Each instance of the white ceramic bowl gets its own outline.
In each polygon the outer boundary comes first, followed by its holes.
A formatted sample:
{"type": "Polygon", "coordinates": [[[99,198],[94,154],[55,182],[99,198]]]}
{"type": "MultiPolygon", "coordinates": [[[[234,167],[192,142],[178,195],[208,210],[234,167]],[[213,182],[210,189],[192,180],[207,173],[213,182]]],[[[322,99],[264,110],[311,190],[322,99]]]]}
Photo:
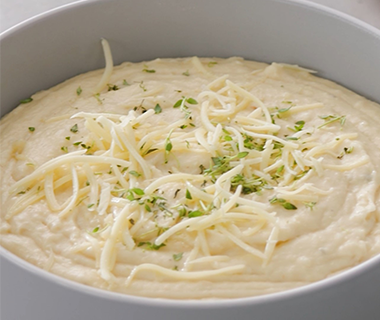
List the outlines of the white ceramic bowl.
{"type": "MultiPolygon", "coordinates": [[[[373,100],[380,102],[380,31],[357,20],[329,9],[301,1],[279,0],[162,0],[158,1],[140,0],[83,1],[62,7],[31,19],[7,31],[0,36],[1,50],[1,115],[9,112],[22,99],[39,90],[48,88],[79,73],[102,67],[104,62],[99,40],[102,36],[110,42],[115,62],[149,60],[157,57],[208,56],[242,56],[249,59],[290,63],[318,70],[320,76],[333,80],[373,100]]],[[[218,301],[173,301],[132,297],[103,291],[68,281],[34,267],[1,248],[1,320],[121,319],[128,320],[160,320],[229,319],[334,320],[379,319],[380,255],[352,269],[331,278],[301,288],[260,297],[218,301]]]]}

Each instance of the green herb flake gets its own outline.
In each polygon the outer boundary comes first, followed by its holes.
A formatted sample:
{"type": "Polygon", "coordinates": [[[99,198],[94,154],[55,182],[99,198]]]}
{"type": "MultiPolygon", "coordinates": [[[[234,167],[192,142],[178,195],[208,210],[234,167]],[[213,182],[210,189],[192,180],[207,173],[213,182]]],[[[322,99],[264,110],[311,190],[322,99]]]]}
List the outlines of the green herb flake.
{"type": "Polygon", "coordinates": [[[75,146],[78,146],[82,144],[82,141],[79,141],[72,144],[75,146]]]}
{"type": "Polygon", "coordinates": [[[165,164],[168,163],[168,157],[173,147],[173,146],[171,142],[170,137],[173,131],[173,129],[171,129],[166,139],[165,140],[165,157],[164,162],[165,164]]]}
{"type": "Polygon", "coordinates": [[[156,71],[157,70],[144,68],[142,71],[148,73],[155,73],[156,71]]]}
{"type": "Polygon", "coordinates": [[[198,217],[204,215],[204,213],[198,210],[194,210],[196,211],[191,211],[188,213],[188,217],[191,218],[198,217]]]}
{"type": "Polygon", "coordinates": [[[143,190],[139,188],[133,188],[129,190],[131,191],[137,195],[140,195],[141,196],[145,194],[143,190]]]}
{"type": "Polygon", "coordinates": [[[109,91],[115,91],[119,90],[119,87],[116,85],[111,84],[107,84],[108,90],[109,91]]]}
{"type": "Polygon", "coordinates": [[[26,104],[31,102],[34,100],[31,98],[27,98],[27,99],[22,100],[21,99],[20,104],[26,104]]]}
{"type": "Polygon", "coordinates": [[[98,232],[100,228],[99,227],[95,227],[92,231],[92,233],[97,233],[98,232]]]}
{"type": "Polygon", "coordinates": [[[88,205],[87,204],[87,208],[91,208],[96,204],[93,203],[88,205]]]}
{"type": "Polygon", "coordinates": [[[129,175],[130,174],[136,177],[140,177],[142,175],[136,171],[132,170],[133,171],[129,171],[129,175]]]}
{"type": "Polygon", "coordinates": [[[27,129],[31,132],[34,132],[35,131],[35,127],[30,127],[27,129]]]}
{"type": "Polygon", "coordinates": [[[159,104],[155,104],[157,105],[154,107],[155,114],[158,114],[162,112],[162,109],[160,105],[159,104]]]}
{"type": "Polygon", "coordinates": [[[233,139],[231,136],[227,135],[225,137],[224,135],[224,140],[227,141],[232,141],[233,139]]]}
{"type": "Polygon", "coordinates": [[[62,146],[61,149],[63,152],[68,153],[68,148],[66,146],[62,146]]]}
{"type": "Polygon", "coordinates": [[[125,80],[127,79],[123,79],[122,85],[123,84],[125,86],[130,86],[130,84],[125,80]]]}
{"type": "Polygon", "coordinates": [[[285,202],[282,206],[287,210],[296,210],[297,208],[296,206],[288,202],[285,202]]]}
{"type": "Polygon", "coordinates": [[[170,152],[172,149],[172,143],[169,141],[168,141],[165,146],[165,151],[170,152]]]}
{"type": "Polygon", "coordinates": [[[82,92],[82,88],[79,86],[76,90],[77,97],[78,95],[79,97],[82,92]]]}
{"type": "Polygon", "coordinates": [[[284,113],[290,110],[292,108],[290,107],[286,108],[282,108],[276,111],[279,113],[284,113]]]}
{"type": "Polygon", "coordinates": [[[352,153],[354,148],[352,145],[351,147],[347,148],[345,146],[344,151],[347,155],[348,154],[352,153]]]}
{"type": "Polygon", "coordinates": [[[195,99],[191,98],[187,98],[189,99],[186,99],[186,102],[193,105],[199,104],[198,103],[195,99]]]}
{"type": "Polygon", "coordinates": [[[139,86],[145,93],[147,90],[142,80],[139,85],[139,86]]]}
{"type": "Polygon", "coordinates": [[[100,93],[96,93],[95,95],[94,93],[94,97],[98,102],[99,104],[103,104],[102,100],[100,98],[100,93]]]}
{"type": "Polygon", "coordinates": [[[186,76],[190,76],[189,70],[187,70],[187,71],[182,73],[182,75],[186,76]]]}
{"type": "Polygon", "coordinates": [[[152,149],[148,149],[143,155],[146,155],[155,151],[159,149],[155,148],[150,148],[152,149]]]}
{"type": "Polygon", "coordinates": [[[74,133],[77,133],[78,131],[78,126],[76,123],[75,125],[71,127],[70,131],[74,133]]]}
{"type": "Polygon", "coordinates": [[[189,190],[187,188],[186,190],[186,199],[192,200],[192,196],[189,190]]]}
{"type": "Polygon", "coordinates": [[[146,249],[151,250],[159,250],[161,247],[165,246],[167,246],[163,243],[159,245],[154,244],[156,243],[146,242],[139,242],[137,246],[139,247],[144,246],[146,246],[146,249]]]}
{"type": "Polygon", "coordinates": [[[345,115],[341,116],[333,115],[323,115],[325,116],[320,116],[318,117],[326,121],[321,125],[317,127],[318,129],[328,125],[332,123],[337,122],[339,121],[341,126],[343,126],[344,125],[346,121],[346,117],[345,115]]]}
{"type": "Polygon", "coordinates": [[[180,261],[181,260],[183,256],[183,252],[177,254],[173,254],[173,260],[176,261],[180,261]]]}
{"type": "Polygon", "coordinates": [[[307,202],[305,203],[304,203],[306,207],[310,209],[310,210],[314,210],[313,209],[316,204],[316,202],[307,202]]]}
{"type": "Polygon", "coordinates": [[[269,200],[269,201],[271,204],[275,204],[277,203],[284,207],[287,210],[296,210],[297,208],[296,206],[291,203],[287,202],[286,200],[281,198],[274,197],[269,200]]]}
{"type": "Polygon", "coordinates": [[[241,159],[245,157],[250,153],[248,152],[239,152],[237,155],[238,158],[241,159]]]}
{"type": "Polygon", "coordinates": [[[183,101],[183,99],[181,99],[177,101],[173,106],[173,108],[179,108],[181,105],[183,101]]]}
{"type": "Polygon", "coordinates": [[[70,136],[68,136],[64,138],[67,140],[70,140],[70,136]]]}
{"type": "Polygon", "coordinates": [[[208,61],[208,67],[212,67],[216,65],[218,63],[214,61],[210,61],[209,63],[208,61]]]}

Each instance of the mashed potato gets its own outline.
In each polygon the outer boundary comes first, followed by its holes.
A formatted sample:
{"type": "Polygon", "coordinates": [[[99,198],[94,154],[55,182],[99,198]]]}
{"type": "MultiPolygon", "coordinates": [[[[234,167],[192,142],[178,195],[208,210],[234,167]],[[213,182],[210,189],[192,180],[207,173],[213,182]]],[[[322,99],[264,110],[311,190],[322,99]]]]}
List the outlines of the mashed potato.
{"type": "Polygon", "coordinates": [[[27,261],[60,276],[98,288],[140,296],[179,299],[233,298],[266,294],[309,284],[348,269],[380,253],[380,106],[331,82],[313,76],[311,71],[294,66],[274,63],[270,65],[236,58],[161,59],[140,63],[128,63],[80,75],[46,91],[38,92],[1,120],[1,245],[27,261]]]}

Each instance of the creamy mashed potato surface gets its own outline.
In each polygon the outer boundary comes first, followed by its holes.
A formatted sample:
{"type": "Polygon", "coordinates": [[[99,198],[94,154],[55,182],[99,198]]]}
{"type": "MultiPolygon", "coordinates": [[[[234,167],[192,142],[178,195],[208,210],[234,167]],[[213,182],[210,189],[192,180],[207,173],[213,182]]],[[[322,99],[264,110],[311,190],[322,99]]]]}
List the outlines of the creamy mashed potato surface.
{"type": "Polygon", "coordinates": [[[276,63],[269,65],[236,58],[194,58],[162,59],[140,63],[128,63],[80,75],[48,90],[37,93],[1,120],[1,245],[27,261],[60,276],[94,287],[140,296],[181,299],[236,298],[277,292],[315,282],[357,265],[380,252],[380,106],[331,82],[313,76],[309,70],[276,63]]]}

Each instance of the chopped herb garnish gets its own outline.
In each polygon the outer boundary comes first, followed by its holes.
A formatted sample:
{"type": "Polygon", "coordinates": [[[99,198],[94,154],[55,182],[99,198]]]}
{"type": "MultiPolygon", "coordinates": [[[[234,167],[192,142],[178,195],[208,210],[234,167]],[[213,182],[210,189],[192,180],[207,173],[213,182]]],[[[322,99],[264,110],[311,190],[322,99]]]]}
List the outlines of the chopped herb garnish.
{"type": "Polygon", "coordinates": [[[296,210],[297,208],[296,206],[291,203],[287,202],[286,200],[281,198],[274,197],[269,200],[269,202],[272,204],[276,204],[276,203],[281,205],[282,206],[287,210],[296,210]]]}
{"type": "Polygon", "coordinates": [[[68,136],[64,138],[67,140],[70,140],[70,136],[68,136]]]}
{"type": "Polygon", "coordinates": [[[156,243],[146,242],[139,242],[137,246],[140,247],[145,245],[146,247],[146,249],[151,250],[158,250],[162,247],[165,246],[167,246],[163,243],[159,245],[154,244],[156,243]]]}
{"type": "Polygon", "coordinates": [[[191,98],[187,98],[189,99],[186,99],[186,102],[193,105],[199,104],[198,103],[195,99],[191,98]]]}
{"type": "Polygon", "coordinates": [[[116,85],[111,84],[107,84],[108,88],[108,91],[115,91],[119,90],[119,87],[116,85]]]}
{"type": "Polygon", "coordinates": [[[339,121],[341,126],[345,125],[346,117],[345,115],[341,116],[332,115],[328,115],[326,116],[320,116],[318,117],[326,121],[322,124],[323,125],[318,126],[318,129],[330,124],[334,122],[335,122],[339,121]]]}
{"type": "Polygon", "coordinates": [[[290,110],[292,108],[290,107],[286,108],[282,108],[276,111],[279,113],[284,113],[290,110]]]}
{"type": "Polygon", "coordinates": [[[76,89],[76,93],[78,97],[82,92],[82,88],[80,86],[76,89]]]}
{"type": "Polygon", "coordinates": [[[20,104],[26,104],[31,102],[34,100],[31,98],[27,98],[27,99],[22,100],[21,99],[20,104]]]}
{"type": "Polygon", "coordinates": [[[133,171],[129,171],[129,175],[130,174],[136,177],[140,177],[142,175],[136,171],[132,170],[133,171]]]}
{"type": "Polygon", "coordinates": [[[304,203],[306,207],[312,210],[316,204],[316,202],[306,202],[308,203],[304,203]]]}
{"type": "Polygon", "coordinates": [[[350,148],[344,147],[343,152],[336,158],[341,159],[342,159],[345,154],[349,154],[352,153],[354,148],[351,146],[350,148]]]}
{"type": "Polygon", "coordinates": [[[192,196],[189,190],[187,188],[186,190],[186,199],[192,200],[192,196]]]}
{"type": "Polygon", "coordinates": [[[27,129],[31,132],[34,132],[35,131],[35,127],[30,127],[27,129]]]}
{"type": "Polygon", "coordinates": [[[212,67],[218,63],[214,61],[210,61],[209,63],[208,61],[208,67],[212,67]]]}
{"type": "Polygon", "coordinates": [[[82,141],[79,141],[72,144],[75,146],[78,146],[82,144],[82,141]]]}
{"type": "Polygon", "coordinates": [[[226,135],[225,137],[224,135],[224,140],[227,141],[232,141],[233,139],[230,135],[226,135]]]}
{"type": "Polygon", "coordinates": [[[281,205],[287,210],[296,210],[297,208],[296,206],[288,202],[286,202],[281,205]]]}
{"type": "Polygon", "coordinates": [[[123,85],[126,86],[130,86],[130,84],[125,80],[127,79],[123,79],[123,85]]]}
{"type": "Polygon", "coordinates": [[[238,158],[241,159],[245,157],[250,153],[248,152],[239,152],[237,155],[238,158]]]}
{"type": "Polygon", "coordinates": [[[177,189],[174,194],[174,198],[176,198],[181,189],[177,189]]]}
{"type": "Polygon", "coordinates": [[[75,125],[71,127],[70,131],[74,133],[77,133],[78,131],[78,126],[76,123],[75,125]]]}
{"type": "Polygon", "coordinates": [[[141,196],[145,194],[143,190],[139,188],[133,188],[129,190],[131,191],[137,195],[140,195],[141,196]]]}
{"type": "Polygon", "coordinates": [[[241,185],[242,187],[242,193],[245,194],[250,194],[254,192],[259,192],[266,186],[267,182],[262,178],[257,176],[253,176],[250,178],[245,177],[243,174],[236,174],[231,180],[231,191],[235,191],[238,186],[241,185]]]}
{"type": "Polygon", "coordinates": [[[108,227],[108,225],[107,225],[101,229],[100,228],[99,226],[94,228],[91,232],[92,233],[100,233],[107,229],[108,227]]]}
{"type": "Polygon", "coordinates": [[[174,261],[178,261],[182,259],[183,255],[183,252],[177,254],[173,254],[173,259],[174,261]]]}
{"type": "Polygon", "coordinates": [[[194,210],[196,211],[191,211],[188,213],[188,217],[191,218],[198,217],[204,215],[204,213],[198,210],[194,210]]]}
{"type": "Polygon", "coordinates": [[[148,73],[155,73],[156,71],[157,70],[144,68],[142,71],[148,73]]]}
{"type": "Polygon", "coordinates": [[[168,157],[171,151],[173,146],[171,142],[170,137],[173,131],[173,129],[171,129],[166,139],[165,140],[165,158],[164,162],[165,164],[168,163],[168,157]]]}
{"type": "Polygon", "coordinates": [[[191,98],[187,98],[183,96],[182,99],[178,100],[173,106],[173,108],[180,108],[181,111],[185,113],[185,118],[187,119],[191,119],[191,112],[187,109],[189,109],[186,103],[193,105],[199,104],[198,103],[195,99],[191,98]]]}
{"type": "Polygon", "coordinates": [[[159,149],[155,148],[150,148],[152,149],[146,149],[148,150],[141,155],[146,155],[155,151],[159,149]]]}
{"type": "Polygon", "coordinates": [[[162,112],[162,109],[160,105],[159,104],[155,104],[157,105],[154,107],[155,114],[158,114],[162,112]]]}
{"type": "Polygon", "coordinates": [[[87,204],[87,208],[91,208],[96,204],[93,203],[88,205],[87,204]]]}
{"type": "Polygon", "coordinates": [[[347,148],[345,146],[344,151],[347,155],[348,154],[352,153],[354,148],[352,145],[351,147],[347,148]]]}
{"type": "Polygon", "coordinates": [[[61,149],[63,151],[66,153],[68,153],[68,148],[66,146],[62,146],[61,149]]]}
{"type": "Polygon", "coordinates": [[[145,93],[147,90],[142,80],[139,85],[139,86],[145,93]]]}
{"type": "Polygon", "coordinates": [[[189,70],[187,70],[187,71],[182,73],[182,75],[186,76],[190,76],[189,70]]]}
{"type": "Polygon", "coordinates": [[[294,124],[296,124],[294,127],[294,128],[289,127],[287,128],[295,132],[301,131],[304,127],[305,123],[305,121],[301,120],[299,121],[298,121],[294,124]]]}
{"type": "Polygon", "coordinates": [[[131,225],[134,225],[135,223],[134,219],[132,218],[130,218],[129,221],[131,225]]]}
{"type": "Polygon", "coordinates": [[[218,176],[232,169],[230,162],[234,160],[241,159],[245,157],[250,153],[248,152],[239,152],[239,153],[233,156],[213,157],[211,159],[213,163],[213,166],[208,169],[204,169],[204,174],[209,175],[211,175],[215,180],[216,176],[218,176]]]}
{"type": "Polygon", "coordinates": [[[96,93],[95,95],[94,93],[94,97],[98,102],[99,104],[103,104],[102,100],[100,98],[100,93],[96,93]]]}

